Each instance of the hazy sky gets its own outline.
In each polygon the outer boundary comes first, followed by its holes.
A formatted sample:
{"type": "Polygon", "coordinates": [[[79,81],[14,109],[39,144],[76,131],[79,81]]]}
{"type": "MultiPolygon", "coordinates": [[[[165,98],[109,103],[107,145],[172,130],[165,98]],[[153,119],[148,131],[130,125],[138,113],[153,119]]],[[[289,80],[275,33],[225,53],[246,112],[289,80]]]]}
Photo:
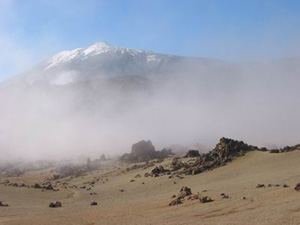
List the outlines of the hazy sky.
{"type": "Polygon", "coordinates": [[[95,42],[103,40],[122,47],[141,48],[165,53],[216,58],[233,61],[258,60],[268,60],[286,57],[299,56],[300,44],[300,1],[293,0],[175,0],[38,0],[0,0],[0,81],[6,79],[31,67],[41,61],[62,50],[88,46],[95,42]]]}

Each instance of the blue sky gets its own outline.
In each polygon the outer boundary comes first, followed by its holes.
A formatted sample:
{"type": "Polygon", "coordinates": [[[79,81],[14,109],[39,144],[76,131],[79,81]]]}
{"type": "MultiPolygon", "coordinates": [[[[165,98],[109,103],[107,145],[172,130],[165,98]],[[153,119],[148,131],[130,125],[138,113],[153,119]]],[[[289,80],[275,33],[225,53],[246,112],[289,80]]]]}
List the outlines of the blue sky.
{"type": "Polygon", "coordinates": [[[300,1],[294,0],[174,0],[45,0],[0,0],[0,80],[6,79],[31,67],[41,61],[62,50],[85,47],[102,40],[118,46],[144,49],[171,54],[216,58],[235,62],[251,60],[269,60],[287,57],[299,56],[300,44],[300,1]]]}

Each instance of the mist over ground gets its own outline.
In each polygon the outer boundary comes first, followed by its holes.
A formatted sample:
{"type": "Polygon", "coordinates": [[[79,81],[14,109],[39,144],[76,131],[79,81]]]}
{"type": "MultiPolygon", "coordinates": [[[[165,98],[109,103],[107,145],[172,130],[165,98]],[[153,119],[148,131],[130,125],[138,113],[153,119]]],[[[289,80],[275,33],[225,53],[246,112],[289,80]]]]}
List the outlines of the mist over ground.
{"type": "MultiPolygon", "coordinates": [[[[174,70],[160,74],[113,76],[94,77],[76,82],[62,85],[56,85],[40,82],[32,84],[15,80],[2,83],[0,91],[0,148],[1,154],[6,156],[7,160],[18,159],[32,160],[37,159],[71,159],[83,156],[99,157],[103,153],[113,156],[130,151],[131,145],[143,139],[151,140],[158,150],[175,144],[186,146],[191,146],[197,142],[211,149],[218,141],[220,137],[224,136],[244,141],[253,145],[279,147],[299,143],[300,109],[299,101],[300,91],[299,86],[300,80],[298,59],[287,59],[265,63],[254,63],[232,64],[224,62],[199,67],[197,64],[183,63],[174,70]]],[[[65,69],[65,73],[70,71],[65,69]]]]}

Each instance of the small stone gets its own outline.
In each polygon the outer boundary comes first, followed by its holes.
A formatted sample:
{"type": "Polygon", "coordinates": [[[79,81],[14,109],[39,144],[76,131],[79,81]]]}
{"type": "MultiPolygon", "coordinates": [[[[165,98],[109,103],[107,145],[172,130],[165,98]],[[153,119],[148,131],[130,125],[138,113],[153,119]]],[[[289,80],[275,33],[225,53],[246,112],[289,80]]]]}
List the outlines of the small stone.
{"type": "Polygon", "coordinates": [[[199,200],[201,203],[206,203],[211,202],[214,200],[207,196],[203,196],[205,197],[200,197],[199,200]]]}

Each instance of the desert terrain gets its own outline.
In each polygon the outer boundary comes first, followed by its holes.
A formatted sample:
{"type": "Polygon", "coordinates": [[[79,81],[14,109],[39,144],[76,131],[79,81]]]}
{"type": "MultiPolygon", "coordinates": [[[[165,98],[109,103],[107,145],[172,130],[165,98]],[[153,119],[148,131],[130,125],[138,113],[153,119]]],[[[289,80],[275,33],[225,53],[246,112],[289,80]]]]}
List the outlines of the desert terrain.
{"type": "MultiPolygon", "coordinates": [[[[33,184],[40,184],[46,181],[56,173],[51,169],[27,172],[23,176],[2,178],[0,188],[0,200],[9,207],[0,207],[0,224],[71,224],[169,224],[300,224],[300,193],[294,189],[300,181],[300,150],[274,154],[267,151],[250,151],[223,166],[193,175],[166,173],[155,176],[147,176],[157,166],[170,167],[175,156],[149,164],[139,163],[122,163],[118,161],[106,161],[101,168],[77,177],[66,177],[61,179],[51,180],[54,190],[45,188],[34,188],[33,184]],[[169,204],[180,191],[182,187],[188,187],[198,198],[183,198],[181,204],[169,206],[169,204]],[[212,199],[212,202],[200,203],[198,196],[206,196],[212,199]],[[62,207],[50,208],[48,203],[58,201],[62,202],[62,207]]],[[[195,158],[179,158],[183,162],[195,161],[195,158]]]]}

